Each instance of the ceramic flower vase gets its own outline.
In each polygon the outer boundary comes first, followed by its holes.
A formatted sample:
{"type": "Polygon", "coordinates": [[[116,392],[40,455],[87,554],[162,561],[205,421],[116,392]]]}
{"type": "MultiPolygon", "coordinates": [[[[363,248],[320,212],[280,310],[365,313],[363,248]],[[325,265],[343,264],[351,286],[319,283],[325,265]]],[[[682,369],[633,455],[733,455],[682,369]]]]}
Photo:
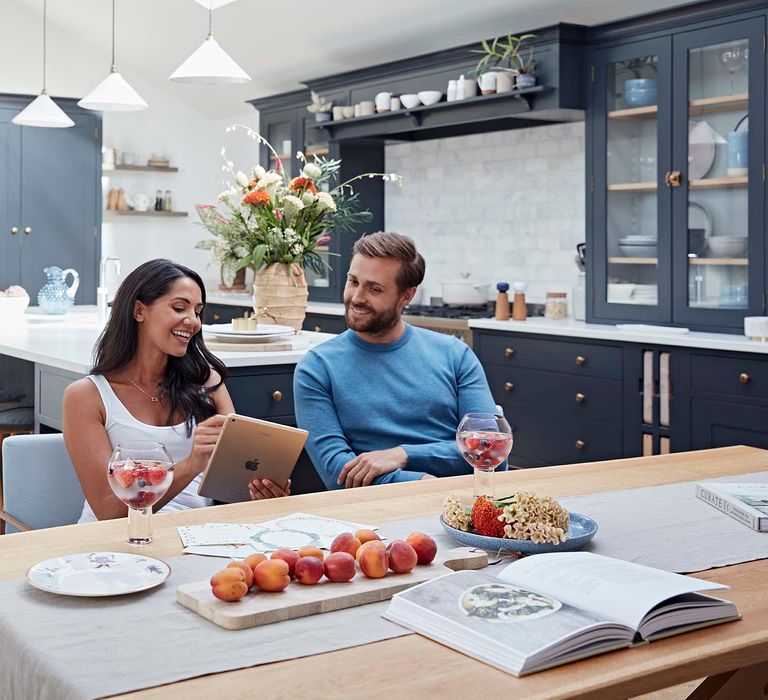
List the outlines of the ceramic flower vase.
{"type": "Polygon", "coordinates": [[[305,317],[308,297],[308,288],[303,268],[297,263],[287,264],[278,262],[254,273],[253,296],[254,311],[260,322],[291,326],[298,332],[301,328],[305,317]]]}

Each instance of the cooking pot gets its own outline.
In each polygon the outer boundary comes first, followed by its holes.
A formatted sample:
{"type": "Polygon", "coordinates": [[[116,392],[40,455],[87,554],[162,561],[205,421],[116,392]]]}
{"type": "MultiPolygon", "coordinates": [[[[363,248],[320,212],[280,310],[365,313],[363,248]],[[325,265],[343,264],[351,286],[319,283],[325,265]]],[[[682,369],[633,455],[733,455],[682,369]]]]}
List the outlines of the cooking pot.
{"type": "Polygon", "coordinates": [[[452,306],[468,306],[472,305],[481,306],[487,304],[489,283],[472,281],[468,279],[469,275],[462,275],[462,279],[442,282],[442,293],[443,303],[452,306]]]}

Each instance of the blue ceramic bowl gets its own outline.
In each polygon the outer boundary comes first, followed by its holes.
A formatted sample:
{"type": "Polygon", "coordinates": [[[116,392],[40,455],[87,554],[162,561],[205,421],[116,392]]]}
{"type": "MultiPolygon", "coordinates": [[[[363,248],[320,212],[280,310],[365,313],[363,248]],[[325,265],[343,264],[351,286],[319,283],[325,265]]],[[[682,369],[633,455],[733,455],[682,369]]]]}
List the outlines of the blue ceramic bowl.
{"type": "Polygon", "coordinates": [[[598,529],[597,523],[587,516],[576,513],[570,513],[570,524],[566,536],[566,541],[559,544],[546,543],[542,544],[537,544],[529,540],[520,540],[485,536],[470,532],[465,532],[449,526],[441,515],[440,520],[441,524],[449,535],[458,542],[466,546],[490,550],[496,552],[502,549],[517,551],[526,554],[533,554],[563,551],[576,551],[584,548],[589,541],[593,538],[598,529]]]}
{"type": "Polygon", "coordinates": [[[629,107],[640,107],[654,105],[657,103],[657,88],[655,79],[632,79],[624,81],[624,100],[629,107]]]}

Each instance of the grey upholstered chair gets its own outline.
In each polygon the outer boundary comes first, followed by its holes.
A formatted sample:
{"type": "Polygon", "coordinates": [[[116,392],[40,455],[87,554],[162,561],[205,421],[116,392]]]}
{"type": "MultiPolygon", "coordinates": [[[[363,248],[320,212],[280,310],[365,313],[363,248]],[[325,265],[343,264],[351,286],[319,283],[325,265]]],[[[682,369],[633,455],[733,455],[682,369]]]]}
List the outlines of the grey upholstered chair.
{"type": "Polygon", "coordinates": [[[3,509],[0,513],[0,520],[6,521],[6,533],[29,529],[39,529],[76,523],[82,511],[84,496],[68,454],[61,434],[12,435],[2,442],[2,463],[3,509]]]}

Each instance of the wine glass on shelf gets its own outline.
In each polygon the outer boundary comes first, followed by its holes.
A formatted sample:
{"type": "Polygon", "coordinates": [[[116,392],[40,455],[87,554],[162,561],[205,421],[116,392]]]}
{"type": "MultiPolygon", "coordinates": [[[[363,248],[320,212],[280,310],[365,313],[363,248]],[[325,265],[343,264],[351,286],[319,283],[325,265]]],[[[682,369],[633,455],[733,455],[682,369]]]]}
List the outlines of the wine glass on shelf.
{"type": "Polygon", "coordinates": [[[512,431],[506,419],[501,415],[490,413],[468,413],[462,419],[457,429],[456,437],[458,448],[462,456],[474,468],[474,484],[473,493],[475,497],[484,495],[493,498],[495,494],[495,470],[510,454],[513,443],[512,431]]]}
{"type": "Polygon", "coordinates": [[[116,445],[108,464],[108,481],[115,495],[128,506],[128,543],[136,545],[150,544],[152,538],[151,516],[153,505],[165,495],[173,479],[173,461],[163,445],[153,441],[137,441],[116,445]]]}
{"type": "Polygon", "coordinates": [[[720,52],[719,57],[720,64],[729,72],[730,82],[730,95],[734,95],[734,79],[735,73],[739,71],[746,63],[746,59],[745,52],[736,44],[734,44],[720,52]]]}

